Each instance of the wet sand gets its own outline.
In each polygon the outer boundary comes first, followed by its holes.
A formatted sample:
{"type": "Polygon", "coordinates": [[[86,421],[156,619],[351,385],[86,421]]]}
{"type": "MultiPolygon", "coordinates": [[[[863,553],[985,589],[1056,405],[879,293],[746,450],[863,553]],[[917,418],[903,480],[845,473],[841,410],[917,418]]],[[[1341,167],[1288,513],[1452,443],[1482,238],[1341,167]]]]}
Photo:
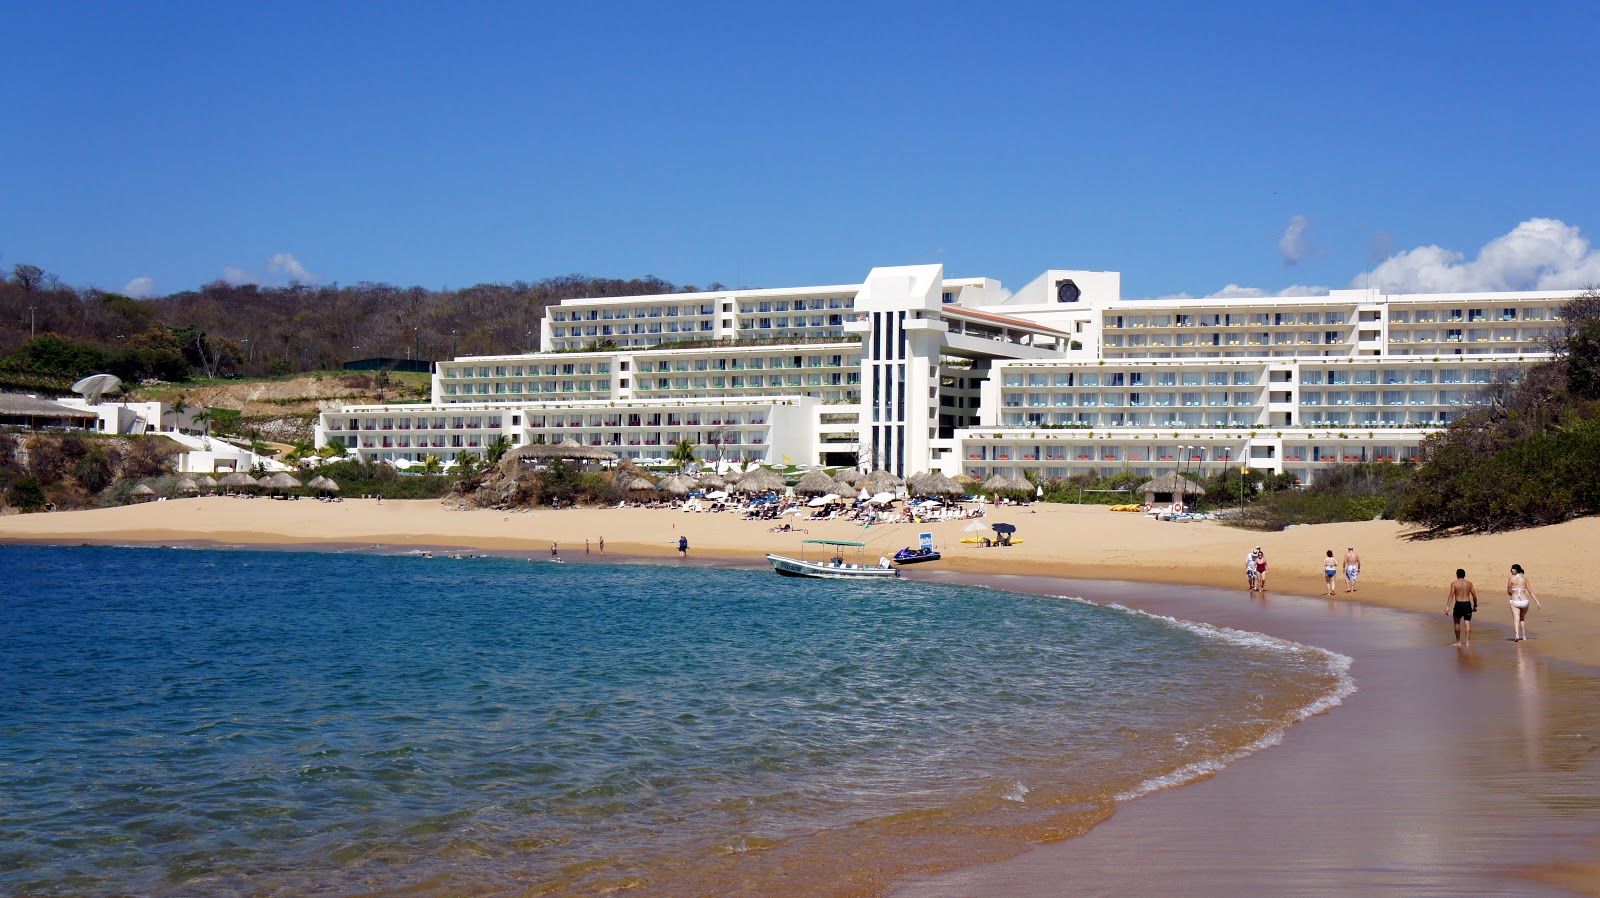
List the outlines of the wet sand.
{"type": "MultiPolygon", "coordinates": [[[[1161,614],[1273,635],[1349,654],[1358,690],[1342,706],[1291,729],[1281,745],[1247,757],[1205,780],[1120,804],[1114,815],[1082,837],[1036,848],[1008,861],[912,878],[888,892],[897,898],[949,898],[955,896],[1333,894],[1464,895],[1600,895],[1600,678],[1590,669],[1543,659],[1527,644],[1512,644],[1503,630],[1480,629],[1470,649],[1454,649],[1449,621],[1329,599],[1271,596],[1264,602],[1221,590],[1156,588],[1138,584],[992,575],[976,579],[1009,590],[1075,595],[1161,614]]],[[[939,580],[972,582],[971,576],[930,575],[939,580]]]]}
{"type": "Polygon", "coordinates": [[[294,502],[209,498],[88,512],[0,517],[0,542],[356,547],[371,551],[412,551],[425,547],[542,555],[558,539],[563,559],[754,566],[765,552],[797,553],[805,537],[866,540],[874,558],[933,531],[946,560],[907,571],[907,576],[1122,603],[1141,610],[1286,638],[1350,655],[1358,691],[1341,706],[1292,729],[1281,744],[1235,763],[1209,779],[1129,801],[1085,836],[1032,849],[1014,859],[886,884],[892,895],[909,896],[1104,894],[1600,894],[1600,694],[1600,614],[1600,602],[1589,594],[1592,546],[1600,545],[1600,518],[1505,535],[1413,542],[1392,522],[1327,525],[1261,535],[1207,524],[1169,524],[1080,506],[1039,506],[990,514],[986,520],[1016,520],[1025,542],[1009,550],[959,544],[965,521],[862,527],[839,522],[807,524],[808,533],[769,534],[769,523],[664,510],[585,509],[523,513],[446,511],[435,502],[294,502]],[[1508,643],[1510,620],[1498,571],[1514,559],[1527,565],[1546,610],[1529,614],[1531,642],[1508,643]],[[1443,590],[1459,564],[1478,582],[1482,604],[1471,650],[1453,649],[1443,590]],[[1320,556],[1356,544],[1365,562],[1360,592],[1321,599],[1320,556]],[[1266,546],[1276,589],[1266,601],[1250,598],[1236,582],[1243,553],[1255,544],[1266,546]],[[690,537],[691,558],[679,562],[674,547],[679,533],[690,537]]]}

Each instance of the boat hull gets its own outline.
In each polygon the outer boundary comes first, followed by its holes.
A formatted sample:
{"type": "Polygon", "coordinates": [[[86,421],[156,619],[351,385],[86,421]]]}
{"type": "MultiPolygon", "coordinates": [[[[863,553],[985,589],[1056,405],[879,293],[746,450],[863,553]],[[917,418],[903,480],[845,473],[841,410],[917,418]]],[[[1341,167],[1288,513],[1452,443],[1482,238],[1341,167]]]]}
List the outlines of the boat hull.
{"type": "Polygon", "coordinates": [[[893,579],[898,577],[898,571],[892,568],[887,568],[864,566],[834,566],[829,564],[806,561],[768,553],[767,558],[773,566],[776,573],[786,576],[828,579],[847,579],[852,580],[875,579],[893,579]]]}
{"type": "Polygon", "coordinates": [[[904,565],[921,563],[941,560],[942,555],[939,552],[935,551],[922,555],[901,556],[897,554],[893,560],[895,564],[904,565]]]}

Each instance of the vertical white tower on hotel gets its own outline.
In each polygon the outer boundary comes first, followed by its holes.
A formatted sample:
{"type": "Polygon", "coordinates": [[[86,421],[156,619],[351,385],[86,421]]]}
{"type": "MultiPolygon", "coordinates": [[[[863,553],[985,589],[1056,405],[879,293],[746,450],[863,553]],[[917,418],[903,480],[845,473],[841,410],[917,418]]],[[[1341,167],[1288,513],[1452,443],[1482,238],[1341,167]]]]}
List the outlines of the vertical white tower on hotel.
{"type": "Polygon", "coordinates": [[[939,316],[943,301],[944,275],[942,264],[873,268],[855,299],[855,319],[847,324],[846,332],[863,336],[861,372],[861,462],[903,477],[927,467],[933,425],[938,419],[938,363],[947,325],[939,316]]]}

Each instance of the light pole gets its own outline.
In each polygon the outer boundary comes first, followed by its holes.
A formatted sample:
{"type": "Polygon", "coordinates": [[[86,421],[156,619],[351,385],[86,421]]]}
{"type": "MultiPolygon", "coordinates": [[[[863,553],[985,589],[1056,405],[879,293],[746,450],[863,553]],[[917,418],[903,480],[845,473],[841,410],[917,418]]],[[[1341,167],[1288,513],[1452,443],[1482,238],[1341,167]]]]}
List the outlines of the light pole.
{"type": "Polygon", "coordinates": [[[30,341],[35,337],[35,306],[31,304],[28,307],[30,323],[30,341]]]}
{"type": "Polygon", "coordinates": [[[452,358],[456,357],[458,354],[458,340],[456,328],[451,330],[452,340],[452,358]]]}

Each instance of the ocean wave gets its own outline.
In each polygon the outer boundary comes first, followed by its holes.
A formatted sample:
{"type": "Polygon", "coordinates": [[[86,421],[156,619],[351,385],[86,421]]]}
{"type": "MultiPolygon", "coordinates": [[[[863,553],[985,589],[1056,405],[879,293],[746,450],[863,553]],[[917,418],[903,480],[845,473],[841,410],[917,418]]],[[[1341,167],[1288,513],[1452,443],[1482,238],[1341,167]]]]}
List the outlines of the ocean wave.
{"type": "Polygon", "coordinates": [[[1114,796],[1119,801],[1127,801],[1163,789],[1181,786],[1212,775],[1228,765],[1264,749],[1279,744],[1290,727],[1310,717],[1330,711],[1358,690],[1350,671],[1354,659],[1338,652],[1256,632],[1185,620],[1132,608],[1116,603],[1101,604],[1080,597],[1062,595],[1057,598],[1108,608],[1152,620],[1208,638],[1239,646],[1276,652],[1303,658],[1314,658],[1323,665],[1325,673],[1334,679],[1333,687],[1313,700],[1292,710],[1284,721],[1257,739],[1219,757],[1194,761],[1165,774],[1145,780],[1136,786],[1114,796]]]}

